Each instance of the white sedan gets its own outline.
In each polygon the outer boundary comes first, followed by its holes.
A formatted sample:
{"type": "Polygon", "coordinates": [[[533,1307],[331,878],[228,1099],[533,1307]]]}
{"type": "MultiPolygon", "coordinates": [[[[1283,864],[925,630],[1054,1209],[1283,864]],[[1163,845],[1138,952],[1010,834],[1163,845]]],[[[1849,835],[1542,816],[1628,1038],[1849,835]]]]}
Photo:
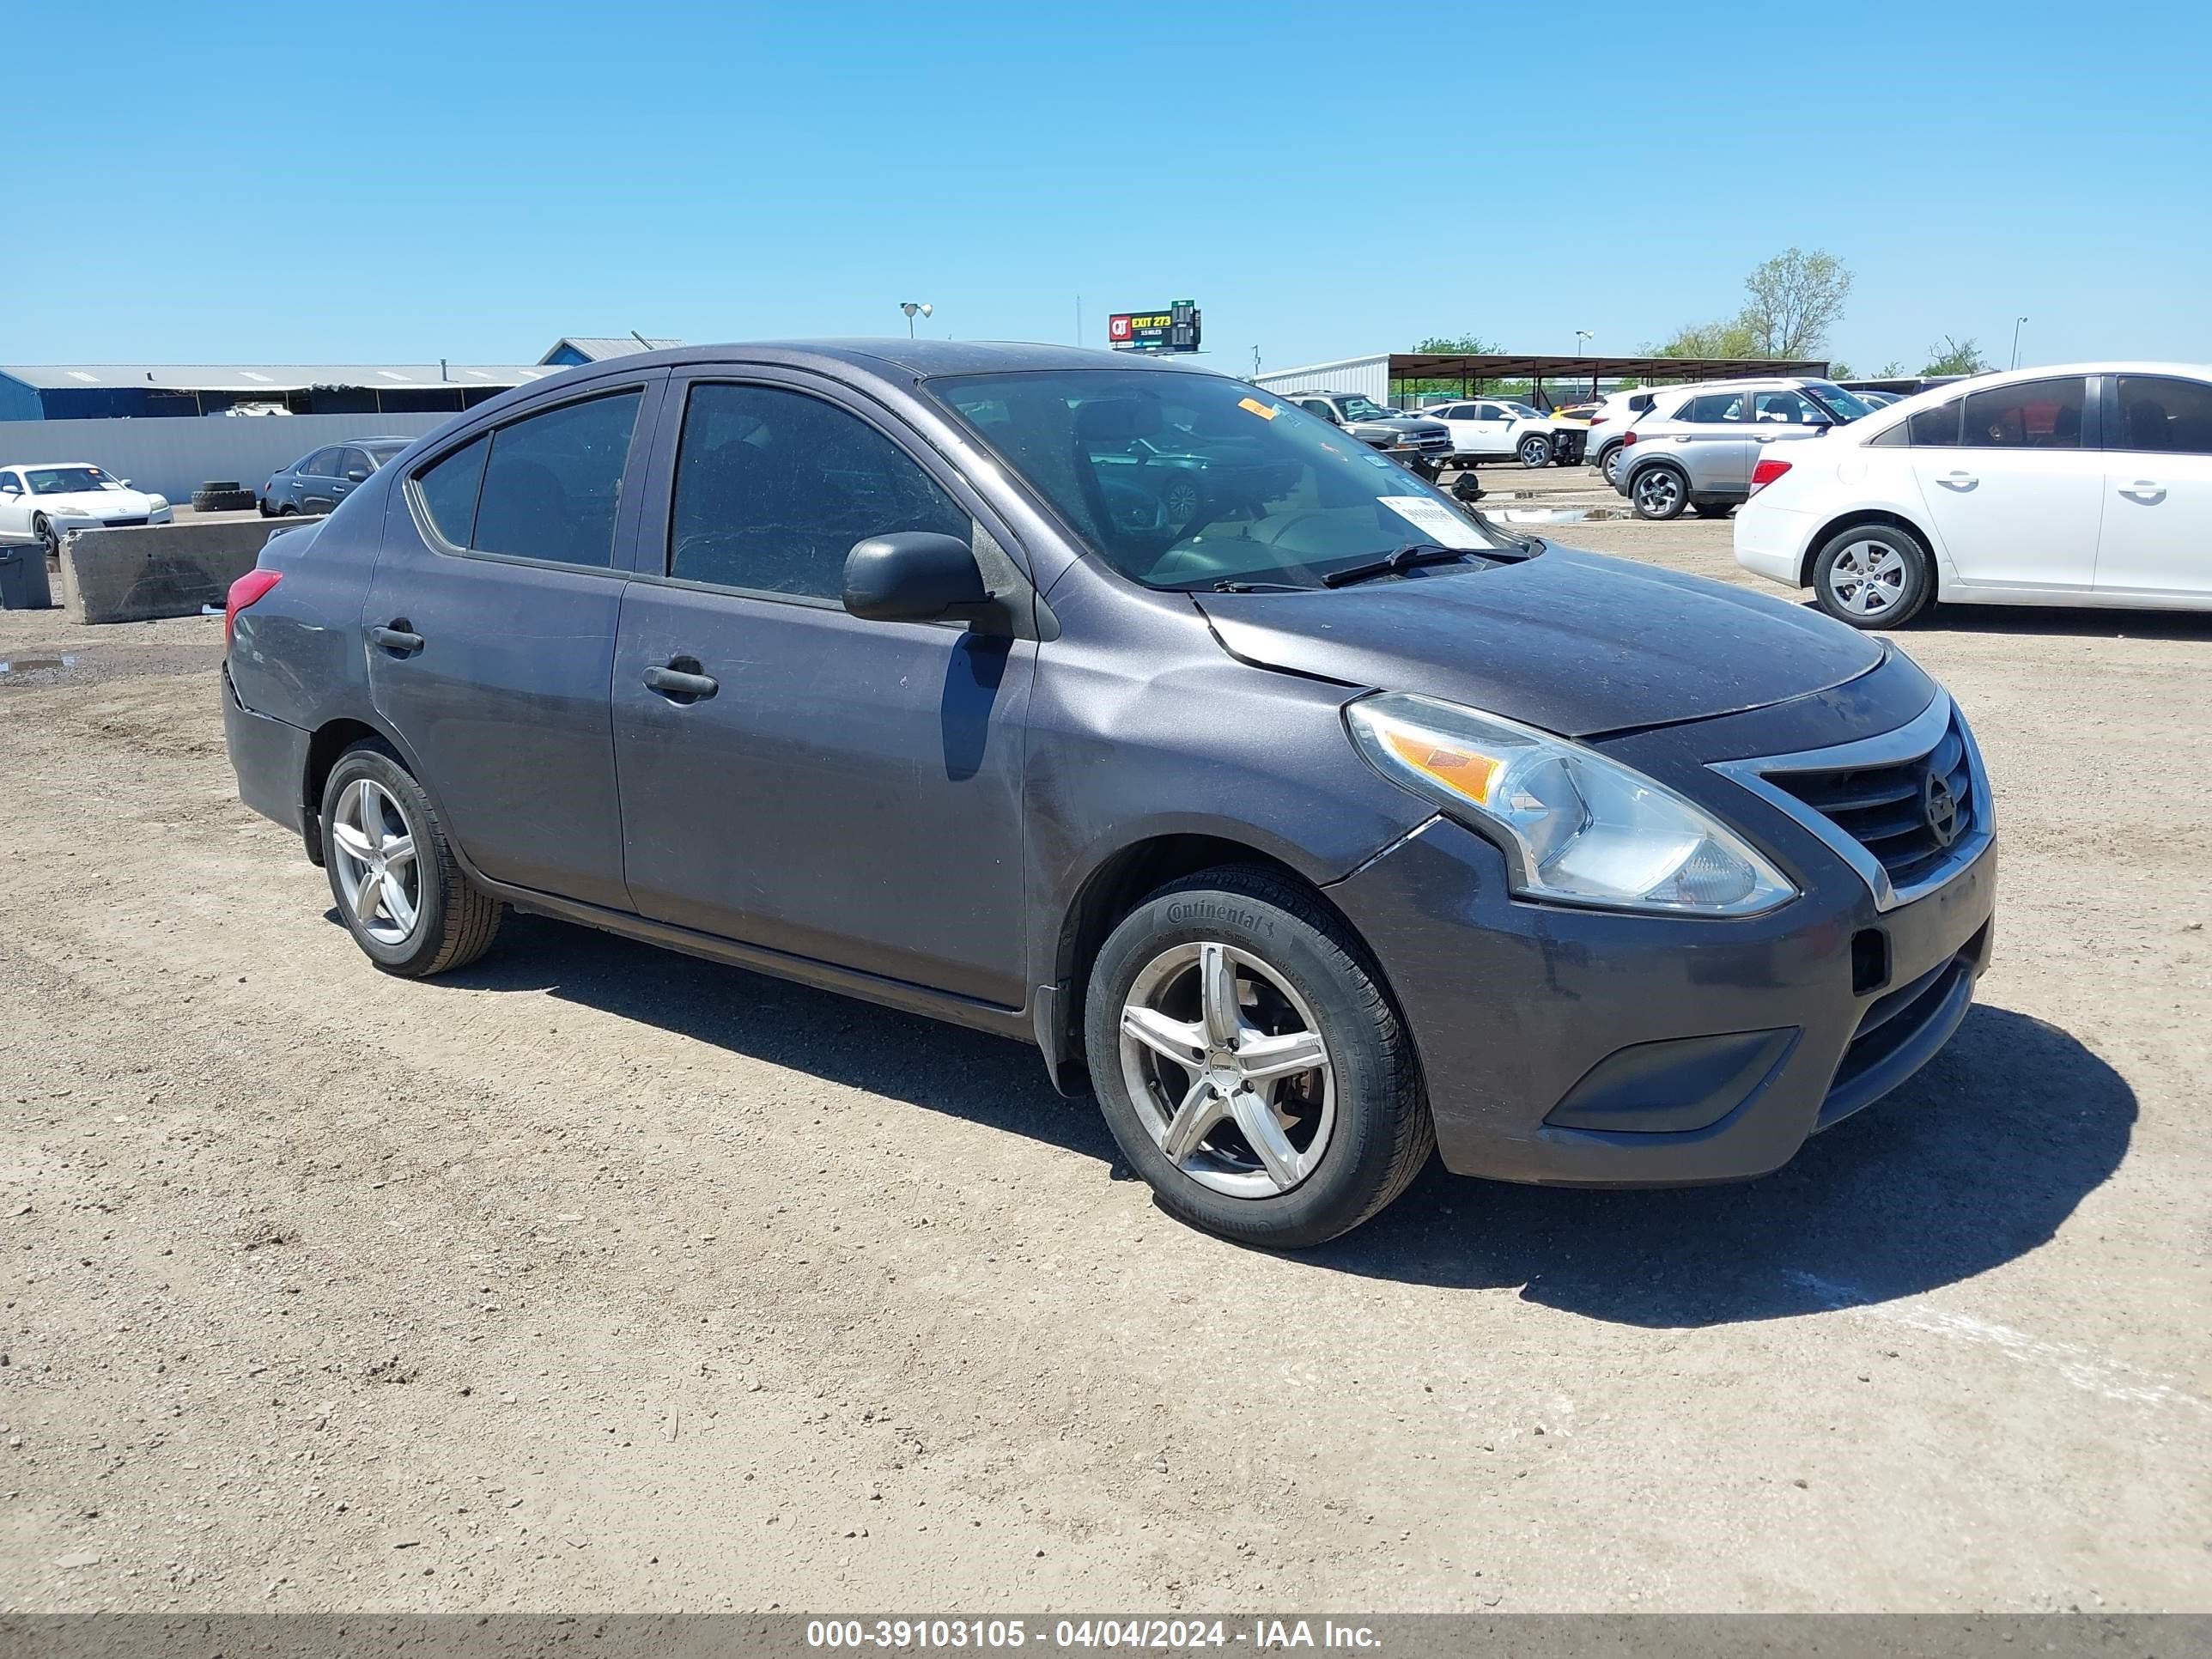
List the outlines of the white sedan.
{"type": "Polygon", "coordinates": [[[1455,459],[1467,462],[1515,459],[1531,469],[1550,465],[1557,447],[1554,434],[1561,426],[1528,404],[1505,399],[1482,398],[1433,406],[1419,411],[1423,417],[1443,422],[1450,432],[1455,459]]]}
{"type": "Polygon", "coordinates": [[[57,550],[63,536],[74,530],[171,522],[174,514],[165,496],[132,490],[127,480],[118,481],[88,462],[0,465],[0,541],[39,540],[57,550]]]}
{"type": "Polygon", "coordinates": [[[2085,365],[2006,371],[1922,392],[1831,432],[1760,458],[1734,525],[1735,556],[1741,567],[1793,587],[1810,586],[1827,613],[1861,629],[1901,625],[1931,602],[2212,610],[2212,367],[2150,363],[2085,365]]]}

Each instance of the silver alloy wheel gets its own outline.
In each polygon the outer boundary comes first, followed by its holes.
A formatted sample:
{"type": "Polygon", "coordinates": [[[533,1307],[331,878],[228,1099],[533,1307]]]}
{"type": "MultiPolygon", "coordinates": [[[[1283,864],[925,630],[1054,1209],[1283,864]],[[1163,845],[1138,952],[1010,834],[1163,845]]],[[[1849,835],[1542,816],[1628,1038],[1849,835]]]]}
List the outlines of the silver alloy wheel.
{"type": "Polygon", "coordinates": [[[1829,593],[1839,608],[1856,616],[1871,618],[1887,615],[1902,602],[1908,570],[1904,555],[1886,542],[1869,538],[1850,543],[1832,562],[1826,580],[1829,593]]]}
{"type": "Polygon", "coordinates": [[[1545,465],[1550,460],[1550,448],[1548,443],[1541,438],[1533,436],[1522,441],[1518,456],[1524,467],[1535,468],[1545,465]]]}
{"type": "Polygon", "coordinates": [[[1312,1174],[1328,1149],[1335,1121],[1333,1062],[1311,1010],[1286,981],[1259,958],[1232,945],[1208,941],[1175,945],[1148,962],[1132,984],[1120,1020],[1120,1057],[1124,1081],[1143,1125],[1171,1162],[1200,1184],[1231,1197],[1268,1198],[1290,1191],[1312,1174]]]}
{"type": "Polygon", "coordinates": [[[1601,476],[1608,485],[1617,483],[1622,458],[1621,448],[1617,446],[1607,451],[1601,465],[1601,476]]]}
{"type": "Polygon", "coordinates": [[[1633,497],[1639,507],[1655,516],[1666,514],[1678,505],[1681,494],[1681,482],[1672,471],[1663,466],[1654,466],[1637,477],[1632,484],[1633,497]]]}
{"type": "Polygon", "coordinates": [[[358,927],[379,944],[403,945],[415,931],[421,912],[421,878],[415,842],[396,801],[379,783],[361,777],[345,787],[334,809],[331,836],[341,891],[358,927]]]}

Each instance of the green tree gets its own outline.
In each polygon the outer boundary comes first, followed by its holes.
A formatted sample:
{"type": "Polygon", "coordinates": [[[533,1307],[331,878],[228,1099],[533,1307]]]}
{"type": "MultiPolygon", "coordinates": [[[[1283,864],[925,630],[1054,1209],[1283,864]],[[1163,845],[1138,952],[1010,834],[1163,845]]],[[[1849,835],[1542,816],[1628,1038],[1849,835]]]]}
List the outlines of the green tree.
{"type": "Polygon", "coordinates": [[[1962,342],[1947,335],[1939,347],[1929,348],[1930,361],[1920,370],[1923,375],[1971,375],[1988,372],[1993,366],[1981,356],[1975,340],[1970,337],[1962,342]]]}
{"type": "MultiPolygon", "coordinates": [[[[1468,389],[1480,393],[1488,389],[1483,382],[1468,383],[1459,379],[1424,378],[1397,381],[1396,398],[1402,404],[1412,404],[1425,393],[1441,393],[1456,396],[1468,389]]],[[[1497,343],[1471,334],[1456,337],[1431,337],[1421,341],[1413,349],[1423,354],[1498,355],[1504,349],[1497,343]]]]}
{"type": "Polygon", "coordinates": [[[1695,358],[1729,358],[1758,356],[1751,332],[1742,318],[1684,326],[1666,342],[1644,347],[1644,355],[1667,357],[1695,358]]]}
{"type": "Polygon", "coordinates": [[[1893,359],[1888,361],[1875,372],[1873,378],[1881,379],[1901,378],[1909,374],[1900,361],[1893,359]]]}
{"type": "Polygon", "coordinates": [[[1854,282],[1853,275],[1837,257],[1820,248],[1809,252],[1793,246],[1759,264],[1745,281],[1750,299],[1739,318],[1753,339],[1757,355],[1791,359],[1816,356],[1826,349],[1831,331],[1842,316],[1854,282]]]}

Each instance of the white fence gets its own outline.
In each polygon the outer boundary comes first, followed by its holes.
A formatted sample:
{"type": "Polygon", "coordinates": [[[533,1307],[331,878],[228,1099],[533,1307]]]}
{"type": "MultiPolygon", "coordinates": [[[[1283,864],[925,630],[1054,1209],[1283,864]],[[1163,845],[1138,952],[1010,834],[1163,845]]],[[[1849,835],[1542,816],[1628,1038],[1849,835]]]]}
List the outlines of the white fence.
{"type": "Polygon", "coordinates": [[[268,477],[325,444],[368,437],[422,435],[456,416],[449,412],[355,416],[229,416],[0,422],[0,466],[46,463],[88,462],[179,504],[188,504],[192,491],[209,480],[233,480],[256,492],[268,477]]]}

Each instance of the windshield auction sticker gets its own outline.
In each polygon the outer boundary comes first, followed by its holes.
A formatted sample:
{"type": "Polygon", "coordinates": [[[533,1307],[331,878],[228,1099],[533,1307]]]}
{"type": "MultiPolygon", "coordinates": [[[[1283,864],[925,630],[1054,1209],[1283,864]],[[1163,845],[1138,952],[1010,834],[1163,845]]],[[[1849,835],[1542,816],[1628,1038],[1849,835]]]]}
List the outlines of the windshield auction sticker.
{"type": "Polygon", "coordinates": [[[1246,398],[1239,399],[1238,407],[1264,419],[1271,421],[1275,418],[1278,411],[1273,408],[1255,398],[1246,398]]]}
{"type": "Polygon", "coordinates": [[[1455,549],[1480,550],[1492,545],[1469,520],[1440,501],[1424,496],[1379,496],[1379,504],[1392,509],[1440,545],[1455,549]]]}

